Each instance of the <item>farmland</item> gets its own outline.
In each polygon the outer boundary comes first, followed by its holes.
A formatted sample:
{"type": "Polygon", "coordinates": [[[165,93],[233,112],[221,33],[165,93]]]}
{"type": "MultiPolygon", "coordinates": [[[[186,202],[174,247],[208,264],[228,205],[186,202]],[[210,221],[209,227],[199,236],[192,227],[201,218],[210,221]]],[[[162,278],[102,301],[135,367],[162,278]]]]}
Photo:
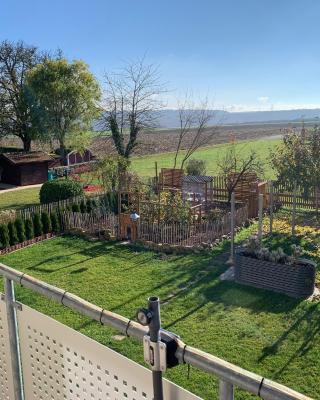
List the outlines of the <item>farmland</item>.
{"type": "MultiPolygon", "coordinates": [[[[171,167],[172,169],[174,153],[162,153],[151,155],[132,158],[132,166],[133,170],[143,177],[150,177],[155,175],[155,167],[154,163],[158,162],[158,168],[167,167],[171,167]]],[[[268,161],[270,152],[280,141],[278,138],[273,140],[271,139],[238,142],[236,146],[239,152],[246,154],[252,150],[256,151],[264,165],[265,175],[266,178],[274,178],[274,172],[268,161]]],[[[229,146],[225,144],[213,146],[199,149],[192,157],[205,160],[207,164],[207,175],[218,175],[217,164],[218,161],[226,151],[229,146]]],[[[181,161],[181,156],[179,158],[181,161]]]]}

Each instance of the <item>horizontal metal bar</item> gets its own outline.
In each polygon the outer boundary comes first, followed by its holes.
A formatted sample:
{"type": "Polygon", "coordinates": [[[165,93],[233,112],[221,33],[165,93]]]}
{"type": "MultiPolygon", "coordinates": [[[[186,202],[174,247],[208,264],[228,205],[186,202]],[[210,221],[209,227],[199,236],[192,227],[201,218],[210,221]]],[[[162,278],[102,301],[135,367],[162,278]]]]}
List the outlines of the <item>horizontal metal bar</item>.
{"type": "MultiPolygon", "coordinates": [[[[311,400],[311,398],[303,395],[282,385],[276,383],[212,355],[187,345],[175,337],[178,345],[175,355],[181,363],[187,363],[193,366],[216,376],[220,379],[226,382],[243,389],[255,395],[259,395],[266,400],[311,400]]],[[[136,322],[112,312],[103,309],[75,295],[18,271],[0,263],[0,275],[12,280],[19,284],[63,305],[104,325],[109,326],[127,335],[142,341],[144,335],[148,334],[148,328],[136,322]]],[[[165,331],[161,331],[161,337],[167,337],[171,335],[165,331]]]]}

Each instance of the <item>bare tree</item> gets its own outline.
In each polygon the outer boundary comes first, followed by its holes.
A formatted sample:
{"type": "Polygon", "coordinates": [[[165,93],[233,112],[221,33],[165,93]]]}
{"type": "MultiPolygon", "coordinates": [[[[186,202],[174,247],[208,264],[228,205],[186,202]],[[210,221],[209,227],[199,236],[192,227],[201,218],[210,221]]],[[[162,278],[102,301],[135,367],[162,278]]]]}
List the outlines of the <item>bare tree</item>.
{"type": "Polygon", "coordinates": [[[138,143],[137,140],[140,133],[143,129],[152,128],[156,127],[157,113],[163,105],[160,99],[160,95],[165,92],[164,87],[160,80],[158,70],[153,64],[147,65],[143,59],[135,63],[128,64],[121,69],[118,73],[108,74],[105,75],[106,83],[106,89],[104,109],[105,109],[105,116],[103,119],[103,128],[111,131],[113,141],[119,155],[128,159],[138,143]]]}
{"type": "Polygon", "coordinates": [[[258,175],[263,173],[263,167],[261,161],[256,152],[252,150],[247,154],[240,150],[236,148],[236,144],[232,143],[223,156],[218,160],[217,164],[220,171],[220,175],[225,178],[225,183],[226,189],[228,193],[228,202],[232,201],[231,200],[231,196],[238,184],[246,174],[251,173],[257,173],[258,175]]]}
{"type": "Polygon", "coordinates": [[[184,102],[179,105],[178,116],[179,114],[179,133],[176,151],[175,152],[173,169],[177,167],[178,157],[184,145],[184,142],[188,139],[190,140],[182,159],[180,168],[183,169],[185,163],[199,148],[209,144],[211,138],[217,131],[217,125],[209,128],[209,124],[214,117],[214,112],[208,108],[208,100],[207,98],[201,101],[199,106],[196,107],[193,101],[186,95],[184,102]]]}
{"type": "Polygon", "coordinates": [[[3,41],[0,45],[0,136],[4,136],[11,135],[19,137],[23,143],[24,150],[29,151],[31,146],[31,142],[34,138],[36,134],[33,128],[31,110],[28,100],[25,88],[25,80],[27,72],[40,61],[40,56],[36,47],[27,45],[22,42],[13,43],[8,41],[3,41]]]}

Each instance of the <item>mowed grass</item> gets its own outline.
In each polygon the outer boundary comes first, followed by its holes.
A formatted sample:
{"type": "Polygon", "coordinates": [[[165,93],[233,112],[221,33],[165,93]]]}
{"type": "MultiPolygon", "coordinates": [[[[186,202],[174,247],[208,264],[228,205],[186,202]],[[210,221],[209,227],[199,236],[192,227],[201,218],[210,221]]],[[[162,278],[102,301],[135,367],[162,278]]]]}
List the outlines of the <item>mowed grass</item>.
{"type": "Polygon", "coordinates": [[[17,209],[23,207],[27,207],[39,203],[39,195],[40,187],[34,188],[29,188],[2,193],[0,192],[0,210],[7,209],[17,209]]]}
{"type": "MultiPolygon", "coordinates": [[[[225,250],[222,245],[213,253],[205,255],[163,256],[150,251],[140,251],[118,244],[99,242],[89,242],[84,239],[69,237],[59,237],[5,256],[0,257],[1,262],[76,294],[102,307],[133,319],[137,308],[146,305],[148,296],[155,295],[168,302],[162,305],[162,326],[180,335],[185,342],[261,375],[287,385],[310,396],[318,398],[320,361],[320,307],[318,303],[302,302],[280,295],[219,280],[219,275],[227,268],[215,260],[215,255],[225,250]]],[[[104,344],[141,363],[143,359],[142,344],[130,338],[119,341],[114,339],[115,332],[35,294],[17,285],[16,292],[19,300],[47,314],[104,344]]],[[[206,399],[218,398],[216,378],[192,368],[188,380],[187,366],[183,365],[166,372],[168,378],[206,399]]],[[[253,397],[237,389],[235,399],[249,399],[253,397]]]]}
{"type": "MultiPolygon", "coordinates": [[[[255,150],[263,164],[266,179],[270,179],[275,177],[275,174],[270,163],[270,152],[280,143],[280,139],[273,139],[271,136],[269,140],[241,141],[236,144],[239,154],[246,156],[253,150],[255,150]]],[[[132,169],[142,177],[148,177],[155,176],[155,162],[158,162],[158,172],[162,168],[173,168],[174,153],[164,153],[138,157],[132,158],[132,169]]],[[[222,144],[199,149],[191,157],[206,161],[207,167],[207,174],[214,176],[220,174],[217,166],[218,160],[222,158],[231,144],[222,144]]],[[[182,156],[180,154],[177,166],[179,169],[182,156]]]]}

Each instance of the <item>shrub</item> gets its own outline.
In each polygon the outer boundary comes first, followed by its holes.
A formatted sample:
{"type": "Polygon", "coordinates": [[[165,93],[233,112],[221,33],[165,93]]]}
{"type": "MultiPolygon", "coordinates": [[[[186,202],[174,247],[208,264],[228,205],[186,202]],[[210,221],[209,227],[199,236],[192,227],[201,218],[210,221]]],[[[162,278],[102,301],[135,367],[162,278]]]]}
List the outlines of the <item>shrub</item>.
{"type": "Polygon", "coordinates": [[[12,246],[18,243],[18,238],[16,228],[14,222],[10,221],[8,224],[9,237],[10,245],[12,246]]]}
{"type": "Polygon", "coordinates": [[[201,175],[205,175],[206,173],[206,162],[203,160],[191,159],[187,162],[186,167],[186,169],[187,175],[194,175],[196,176],[201,175]]]}
{"type": "Polygon", "coordinates": [[[44,234],[50,233],[52,229],[51,222],[49,215],[47,212],[42,212],[41,216],[42,230],[44,234]]]}
{"type": "Polygon", "coordinates": [[[24,242],[26,239],[25,230],[25,226],[23,221],[21,218],[17,218],[14,223],[15,225],[16,230],[17,234],[18,240],[20,243],[24,242]]]}
{"type": "Polygon", "coordinates": [[[80,209],[81,213],[85,213],[86,211],[86,204],[84,200],[83,199],[80,203],[80,209]]]}
{"type": "Polygon", "coordinates": [[[80,212],[80,208],[79,204],[73,204],[72,207],[72,212],[76,212],[76,213],[80,212]]]}
{"type": "Polygon", "coordinates": [[[53,233],[54,232],[59,232],[60,230],[60,225],[59,220],[57,214],[53,212],[53,213],[50,214],[51,224],[53,233]]]}
{"type": "Polygon", "coordinates": [[[86,203],[86,212],[89,213],[92,211],[93,207],[92,208],[92,203],[91,199],[88,199],[86,203]]]}
{"type": "Polygon", "coordinates": [[[45,182],[42,186],[40,190],[40,203],[48,203],[63,200],[74,197],[81,196],[84,194],[83,190],[80,184],[71,180],[65,179],[56,180],[45,182]]]}
{"type": "Polygon", "coordinates": [[[25,235],[27,240],[33,239],[34,237],[34,232],[33,223],[31,219],[26,219],[25,222],[25,235]]]}
{"type": "Polygon", "coordinates": [[[42,235],[42,224],[40,216],[38,213],[35,213],[33,217],[33,218],[34,236],[37,237],[42,235]]]}
{"type": "Polygon", "coordinates": [[[0,224],[0,240],[1,248],[6,248],[10,246],[10,241],[8,227],[6,224],[2,224],[1,226],[0,224]]]}

